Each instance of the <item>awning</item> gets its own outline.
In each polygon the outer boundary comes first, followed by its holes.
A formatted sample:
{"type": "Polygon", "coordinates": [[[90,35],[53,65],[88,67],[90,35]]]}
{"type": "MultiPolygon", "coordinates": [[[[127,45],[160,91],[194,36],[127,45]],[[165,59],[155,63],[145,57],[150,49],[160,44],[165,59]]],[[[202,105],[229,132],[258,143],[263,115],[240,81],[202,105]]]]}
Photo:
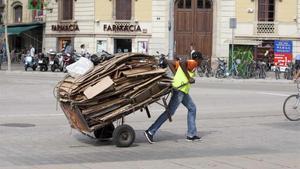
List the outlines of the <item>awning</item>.
{"type": "MultiPolygon", "coordinates": [[[[8,26],[8,35],[18,35],[22,33],[23,32],[25,32],[35,28],[41,27],[43,25],[41,24],[31,24],[27,25],[20,25],[8,26]]],[[[4,33],[5,31],[4,27],[0,29],[0,33],[4,33]]]]}

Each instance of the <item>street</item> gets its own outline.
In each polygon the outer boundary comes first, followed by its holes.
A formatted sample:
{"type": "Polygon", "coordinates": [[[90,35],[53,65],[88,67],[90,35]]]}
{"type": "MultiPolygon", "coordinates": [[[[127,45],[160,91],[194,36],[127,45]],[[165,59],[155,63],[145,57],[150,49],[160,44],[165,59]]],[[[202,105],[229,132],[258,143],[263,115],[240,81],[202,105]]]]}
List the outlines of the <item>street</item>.
{"type": "Polygon", "coordinates": [[[191,95],[197,107],[197,124],[199,135],[203,137],[201,142],[189,142],[185,140],[187,112],[183,106],[179,107],[173,118],[173,122],[166,122],[155,136],[156,144],[149,144],[144,137],[143,133],[161,113],[164,109],[156,104],[150,106],[152,118],[148,119],[146,113],[138,111],[126,117],[126,123],[132,126],[136,133],[136,139],[132,147],[126,148],[117,148],[109,141],[102,142],[88,137],[70,128],[67,119],[57,104],[53,92],[55,86],[63,77],[64,73],[40,72],[9,72],[1,71],[0,76],[0,169],[59,169],[126,168],[130,169],[137,168],[167,168],[235,169],[263,169],[300,168],[300,122],[292,122],[287,120],[282,113],[282,105],[286,97],[297,92],[296,84],[285,80],[243,80],[198,78],[192,88],[191,95]]]}

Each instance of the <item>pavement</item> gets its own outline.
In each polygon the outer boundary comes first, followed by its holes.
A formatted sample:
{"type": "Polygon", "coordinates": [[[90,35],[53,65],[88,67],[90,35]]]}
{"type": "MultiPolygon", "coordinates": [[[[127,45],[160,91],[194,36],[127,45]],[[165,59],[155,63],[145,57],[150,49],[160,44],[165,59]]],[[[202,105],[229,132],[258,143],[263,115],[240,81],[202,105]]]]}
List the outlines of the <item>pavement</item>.
{"type": "MultiPolygon", "coordinates": [[[[297,92],[297,88],[291,81],[268,79],[230,79],[198,78],[192,88],[190,93],[197,107],[197,122],[198,134],[203,137],[201,142],[189,142],[185,141],[186,125],[186,109],[180,105],[175,115],[172,123],[166,122],[155,136],[156,144],[149,144],[143,135],[143,131],[147,129],[164,109],[158,105],[154,104],[150,106],[152,118],[148,119],[145,113],[138,111],[126,117],[125,122],[135,128],[136,136],[134,144],[128,148],[116,148],[111,141],[103,142],[86,136],[71,128],[64,114],[57,105],[53,92],[53,88],[66,74],[58,72],[38,72],[15,70],[10,72],[0,70],[0,169],[115,169],[150,169],[154,168],[193,169],[300,169],[300,122],[289,122],[282,114],[282,104],[286,97],[297,92]]],[[[115,125],[121,123],[116,121],[115,125]]]]}

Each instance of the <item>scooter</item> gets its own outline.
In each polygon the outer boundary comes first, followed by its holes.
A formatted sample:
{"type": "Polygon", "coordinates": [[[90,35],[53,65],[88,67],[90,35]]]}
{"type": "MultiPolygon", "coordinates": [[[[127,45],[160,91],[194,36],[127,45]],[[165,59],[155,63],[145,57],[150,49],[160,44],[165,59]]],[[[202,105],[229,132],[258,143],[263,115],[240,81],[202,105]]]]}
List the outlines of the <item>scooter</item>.
{"type": "Polygon", "coordinates": [[[55,69],[59,69],[62,73],[63,69],[63,57],[61,53],[52,52],[48,53],[48,54],[50,58],[50,62],[49,63],[51,71],[54,72],[57,70],[55,69]]]}
{"type": "Polygon", "coordinates": [[[43,53],[39,53],[38,56],[39,59],[38,62],[39,67],[40,71],[48,71],[48,68],[49,58],[44,55],[43,53]]]}
{"type": "Polygon", "coordinates": [[[25,63],[24,65],[25,69],[26,72],[29,67],[33,69],[33,71],[35,71],[38,65],[36,59],[31,56],[28,54],[27,54],[25,58],[25,63]]]}
{"type": "Polygon", "coordinates": [[[67,53],[64,53],[63,56],[63,68],[65,71],[66,74],[67,72],[66,67],[71,64],[75,62],[75,61],[71,54],[67,53]]]}

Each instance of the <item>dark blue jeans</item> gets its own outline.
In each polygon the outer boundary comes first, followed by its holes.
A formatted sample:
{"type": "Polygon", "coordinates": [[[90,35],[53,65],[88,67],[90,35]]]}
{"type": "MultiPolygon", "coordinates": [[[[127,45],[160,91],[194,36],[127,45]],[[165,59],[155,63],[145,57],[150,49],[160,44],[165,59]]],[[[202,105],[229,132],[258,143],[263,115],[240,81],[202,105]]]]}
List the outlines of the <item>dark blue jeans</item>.
{"type": "Polygon", "coordinates": [[[197,135],[196,122],[195,124],[196,116],[196,107],[192,100],[192,99],[189,94],[186,94],[180,91],[173,89],[171,98],[166,111],[162,113],[156,121],[152,124],[148,130],[148,132],[152,135],[154,135],[156,132],[161,126],[168,118],[167,110],[173,116],[175,112],[180,104],[181,103],[188,109],[187,120],[187,128],[188,126],[187,135],[188,137],[192,137],[197,135]]]}

